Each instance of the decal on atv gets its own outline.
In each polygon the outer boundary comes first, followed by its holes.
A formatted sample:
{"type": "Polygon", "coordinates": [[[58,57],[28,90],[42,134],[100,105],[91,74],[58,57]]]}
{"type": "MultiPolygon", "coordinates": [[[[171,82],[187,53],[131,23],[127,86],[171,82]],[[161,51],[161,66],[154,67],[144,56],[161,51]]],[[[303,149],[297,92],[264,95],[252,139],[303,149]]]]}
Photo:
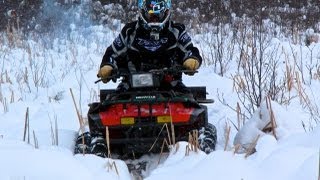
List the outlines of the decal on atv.
{"type": "Polygon", "coordinates": [[[143,96],[135,96],[135,100],[152,100],[156,99],[156,96],[154,95],[145,95],[143,96]]]}

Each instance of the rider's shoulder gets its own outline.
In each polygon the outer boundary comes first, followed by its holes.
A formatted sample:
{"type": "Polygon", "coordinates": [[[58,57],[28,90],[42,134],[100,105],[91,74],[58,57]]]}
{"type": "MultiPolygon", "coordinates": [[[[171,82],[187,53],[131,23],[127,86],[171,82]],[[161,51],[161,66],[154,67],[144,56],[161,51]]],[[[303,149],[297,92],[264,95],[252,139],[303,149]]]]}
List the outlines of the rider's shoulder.
{"type": "Polygon", "coordinates": [[[128,31],[133,30],[136,28],[138,21],[131,21],[133,22],[126,23],[122,29],[121,32],[126,34],[128,31]]]}
{"type": "Polygon", "coordinates": [[[171,27],[175,29],[179,30],[179,32],[181,32],[185,31],[186,28],[184,24],[172,21],[171,22],[171,27]]]}

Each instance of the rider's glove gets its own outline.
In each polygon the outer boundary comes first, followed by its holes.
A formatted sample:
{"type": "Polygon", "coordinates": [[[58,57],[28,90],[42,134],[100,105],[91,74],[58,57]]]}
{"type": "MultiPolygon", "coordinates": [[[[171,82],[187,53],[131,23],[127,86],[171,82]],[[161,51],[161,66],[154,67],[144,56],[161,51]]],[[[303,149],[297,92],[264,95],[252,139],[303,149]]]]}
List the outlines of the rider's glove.
{"type": "Polygon", "coordinates": [[[113,67],[109,65],[103,65],[105,66],[101,67],[98,73],[98,77],[100,77],[103,83],[107,83],[110,79],[108,78],[112,73],[113,67]]]}
{"type": "MultiPolygon", "coordinates": [[[[194,71],[198,69],[199,67],[199,61],[193,58],[188,58],[188,59],[184,61],[183,66],[186,70],[194,71]]],[[[191,75],[195,74],[193,73],[187,73],[185,74],[191,75]]]]}

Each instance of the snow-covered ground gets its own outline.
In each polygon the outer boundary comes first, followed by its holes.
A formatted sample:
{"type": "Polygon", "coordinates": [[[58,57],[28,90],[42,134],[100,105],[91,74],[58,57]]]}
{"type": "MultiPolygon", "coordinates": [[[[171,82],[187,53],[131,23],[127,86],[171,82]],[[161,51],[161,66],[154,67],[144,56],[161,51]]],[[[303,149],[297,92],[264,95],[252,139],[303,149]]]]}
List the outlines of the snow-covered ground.
{"type": "MultiPolygon", "coordinates": [[[[39,38],[42,40],[21,40],[17,37],[10,46],[6,34],[1,34],[0,55],[1,74],[0,81],[0,179],[16,180],[53,179],[83,180],[114,179],[132,179],[124,161],[113,159],[105,159],[92,155],[73,155],[74,138],[78,135],[79,123],[70,90],[74,93],[77,107],[84,118],[88,109],[87,104],[98,99],[99,88],[115,88],[118,83],[95,84],[97,70],[106,47],[110,44],[119,31],[102,26],[92,26],[78,31],[76,25],[70,24],[70,33],[64,38],[39,38]],[[23,142],[24,128],[26,116],[30,122],[29,134],[30,142],[23,142]]],[[[185,150],[186,142],[179,142],[179,148],[164,156],[158,165],[159,155],[149,155],[141,157],[153,161],[144,173],[146,179],[181,179],[260,180],[266,179],[281,180],[315,180],[319,179],[320,163],[320,127],[311,119],[306,107],[302,105],[297,92],[293,91],[291,95],[290,103],[283,105],[271,101],[271,105],[276,123],[276,136],[260,131],[268,122],[270,118],[270,112],[265,100],[261,106],[238,132],[232,124],[237,124],[237,113],[229,107],[236,108],[239,101],[230,72],[235,72],[231,69],[222,77],[213,72],[213,66],[208,65],[200,68],[199,72],[193,76],[183,76],[186,85],[193,86],[201,85],[207,87],[208,97],[215,100],[215,104],[209,104],[209,121],[217,127],[218,133],[218,139],[217,150],[208,155],[202,152],[192,152],[187,156],[185,150]],[[252,143],[258,137],[255,152],[249,156],[237,150],[233,142],[243,144],[252,143]],[[226,129],[229,125],[232,129],[227,140],[226,129]],[[223,101],[219,101],[222,92],[224,96],[223,101]]],[[[273,40],[284,50],[290,50],[295,52],[278,57],[284,62],[294,55],[304,58],[310,62],[308,67],[320,65],[316,62],[320,59],[320,43],[313,44],[309,47],[294,45],[278,39],[273,40]]],[[[319,97],[319,80],[313,79],[302,88],[309,94],[311,107],[317,107],[319,97]]],[[[202,42],[197,35],[195,42],[198,47],[206,47],[202,42]]],[[[284,66],[279,66],[279,72],[284,72],[284,66]]],[[[231,63],[229,68],[236,66],[231,63]]]]}

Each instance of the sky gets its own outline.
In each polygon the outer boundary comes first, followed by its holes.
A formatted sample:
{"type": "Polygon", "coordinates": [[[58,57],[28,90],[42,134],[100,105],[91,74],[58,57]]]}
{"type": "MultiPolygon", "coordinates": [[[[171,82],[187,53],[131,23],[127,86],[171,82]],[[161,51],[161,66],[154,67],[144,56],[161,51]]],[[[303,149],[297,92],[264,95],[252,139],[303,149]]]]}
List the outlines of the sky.
{"type": "MultiPolygon", "coordinates": [[[[111,30],[106,26],[98,25],[78,28],[77,24],[70,23],[67,36],[59,37],[31,37],[26,40],[21,40],[17,34],[13,43],[8,41],[6,33],[1,33],[0,54],[1,75],[0,96],[0,179],[9,180],[68,179],[68,180],[133,179],[124,161],[117,159],[102,158],[94,155],[73,154],[74,140],[79,132],[79,124],[70,89],[74,95],[77,106],[82,116],[86,117],[89,103],[97,100],[100,89],[116,87],[118,83],[95,84],[96,76],[104,51],[117,35],[117,30],[111,30]],[[23,141],[25,118],[29,118],[29,142],[23,141]]],[[[207,155],[202,152],[191,152],[186,156],[187,142],[180,142],[169,152],[161,156],[157,154],[146,155],[131,163],[149,161],[146,170],[142,174],[144,179],[202,179],[235,180],[261,180],[265,179],[282,180],[319,180],[320,162],[320,128],[317,121],[311,118],[309,108],[313,109],[317,118],[319,79],[315,78],[308,78],[308,70],[316,70],[320,56],[320,43],[314,43],[309,46],[294,44],[285,38],[273,37],[269,49],[282,49],[276,53],[279,62],[287,62],[292,63],[296,59],[303,59],[305,64],[301,67],[306,80],[302,88],[307,95],[305,99],[301,99],[297,86],[283,94],[290,100],[286,103],[263,100],[260,107],[251,115],[247,114],[248,118],[239,129],[233,125],[238,123],[237,114],[231,107],[235,108],[240,101],[237,93],[234,88],[233,74],[236,70],[236,62],[230,62],[224,76],[220,76],[215,70],[213,65],[204,64],[194,76],[188,76],[184,75],[183,80],[187,86],[207,86],[208,98],[214,99],[215,103],[208,105],[209,122],[217,126],[218,136],[217,150],[207,155]],[[270,104],[276,123],[275,134],[262,132],[262,128],[270,121],[270,104]],[[238,151],[236,144],[241,144],[245,147],[249,147],[256,140],[255,152],[249,156],[241,147],[238,151]],[[228,139],[227,130],[230,126],[230,133],[228,139]]],[[[194,43],[204,54],[208,55],[211,49],[203,38],[214,38],[211,33],[204,34],[192,34],[194,43]]],[[[277,70],[281,78],[286,71],[285,63],[280,63],[277,70]]],[[[234,59],[240,54],[236,50],[234,59]]]]}

